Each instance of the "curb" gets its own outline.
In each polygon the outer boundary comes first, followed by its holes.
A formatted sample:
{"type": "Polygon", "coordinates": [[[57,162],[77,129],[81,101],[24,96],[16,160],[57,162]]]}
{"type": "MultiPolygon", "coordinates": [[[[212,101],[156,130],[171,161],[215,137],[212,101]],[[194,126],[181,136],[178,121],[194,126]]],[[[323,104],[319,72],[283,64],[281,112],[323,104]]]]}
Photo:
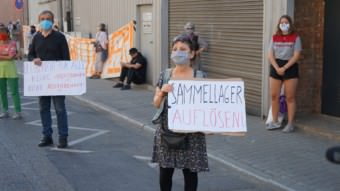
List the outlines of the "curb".
{"type": "Polygon", "coordinates": [[[308,134],[321,137],[330,140],[336,141],[340,141],[340,134],[335,134],[332,132],[319,128],[314,128],[307,125],[305,125],[301,123],[296,123],[296,126],[298,130],[300,130],[305,133],[308,134]]]}

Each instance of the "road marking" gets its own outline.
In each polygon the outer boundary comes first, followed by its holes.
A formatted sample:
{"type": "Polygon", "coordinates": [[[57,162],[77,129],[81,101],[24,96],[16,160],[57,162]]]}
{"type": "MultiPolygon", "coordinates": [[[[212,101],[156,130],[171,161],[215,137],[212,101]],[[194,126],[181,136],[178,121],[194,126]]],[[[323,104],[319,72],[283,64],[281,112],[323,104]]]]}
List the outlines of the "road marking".
{"type": "Polygon", "coordinates": [[[243,168],[236,165],[223,159],[216,156],[212,154],[208,153],[208,157],[216,161],[234,169],[240,172],[244,173],[257,179],[264,182],[274,185],[287,191],[295,191],[295,190],[280,183],[272,179],[266,178],[243,168]]]}
{"type": "MultiPolygon", "coordinates": [[[[105,134],[109,132],[108,130],[98,130],[98,129],[96,130],[100,132],[98,132],[88,136],[86,136],[82,138],[69,142],[69,144],[70,146],[83,142],[87,140],[92,139],[101,135],[105,134]]],[[[70,127],[70,129],[73,129],[73,127],[70,127]]],[[[93,130],[92,128],[91,130],[93,130]]]]}
{"type": "Polygon", "coordinates": [[[93,151],[84,150],[70,149],[63,149],[55,148],[51,148],[51,150],[58,151],[66,152],[77,153],[92,153],[93,151]]]}
{"type": "MultiPolygon", "coordinates": [[[[70,129],[85,131],[94,132],[93,134],[77,139],[72,141],[68,143],[69,146],[73,146],[80,143],[94,138],[105,134],[111,131],[108,130],[94,129],[73,126],[69,126],[69,130],[70,129]]],[[[85,153],[94,152],[92,151],[85,150],[67,149],[63,149],[53,148],[50,150],[66,152],[81,153],[85,153]]],[[[41,127],[41,120],[33,120],[35,121],[26,122],[25,124],[34,126],[41,127]]],[[[74,113],[75,112],[67,112],[68,114],[68,116],[74,113]]],[[[52,119],[56,119],[56,115],[52,115],[52,119]]],[[[57,125],[52,125],[52,128],[57,128],[57,125]]]]}
{"type": "Polygon", "coordinates": [[[38,103],[38,101],[33,101],[29,102],[21,103],[21,106],[24,106],[38,103]]]}
{"type": "Polygon", "coordinates": [[[147,161],[147,164],[150,166],[148,167],[155,168],[158,166],[158,163],[151,163],[151,157],[145,156],[134,155],[133,157],[140,160],[145,161],[147,161]]]}

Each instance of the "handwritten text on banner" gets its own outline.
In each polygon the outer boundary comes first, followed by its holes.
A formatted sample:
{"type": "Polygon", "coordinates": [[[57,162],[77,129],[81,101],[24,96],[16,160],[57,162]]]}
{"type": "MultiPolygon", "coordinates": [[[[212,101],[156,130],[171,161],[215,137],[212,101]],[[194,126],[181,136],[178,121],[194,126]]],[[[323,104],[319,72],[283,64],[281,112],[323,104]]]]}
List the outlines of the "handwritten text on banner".
{"type": "Polygon", "coordinates": [[[44,61],[41,66],[34,65],[32,62],[24,62],[24,96],[42,96],[65,95],[83,95],[86,91],[86,82],[85,67],[85,63],[81,61],[44,61]]]}
{"type": "Polygon", "coordinates": [[[241,132],[247,132],[245,105],[244,92],[244,82],[240,80],[233,81],[225,80],[218,81],[212,80],[196,80],[192,81],[182,80],[172,80],[168,82],[173,85],[173,91],[168,94],[168,102],[169,106],[168,115],[168,121],[169,129],[178,132],[205,132],[218,133],[241,132]]]}

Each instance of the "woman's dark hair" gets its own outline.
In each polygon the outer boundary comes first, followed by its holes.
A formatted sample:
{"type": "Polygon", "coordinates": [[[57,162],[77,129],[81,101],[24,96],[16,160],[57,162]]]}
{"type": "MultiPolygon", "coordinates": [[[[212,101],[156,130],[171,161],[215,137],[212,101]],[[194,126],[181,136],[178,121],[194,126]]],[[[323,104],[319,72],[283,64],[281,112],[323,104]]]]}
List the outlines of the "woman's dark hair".
{"type": "Polygon", "coordinates": [[[191,51],[195,50],[194,49],[193,43],[191,39],[188,35],[184,34],[181,34],[175,37],[174,38],[172,42],[172,47],[173,47],[175,43],[180,42],[184,43],[188,45],[191,51]]]}
{"type": "Polygon", "coordinates": [[[106,32],[106,25],[104,23],[100,23],[99,26],[98,26],[100,31],[106,32]]]}
{"type": "Polygon", "coordinates": [[[276,35],[278,35],[282,36],[283,34],[280,28],[280,23],[282,19],[287,19],[289,23],[289,27],[290,25],[289,29],[288,34],[296,33],[297,31],[296,32],[296,27],[294,26],[292,18],[288,15],[282,15],[278,21],[276,32],[276,35]]]}
{"type": "MultiPolygon", "coordinates": [[[[181,34],[175,37],[174,38],[172,42],[172,47],[173,47],[175,43],[180,42],[187,44],[189,47],[190,51],[195,51],[193,42],[192,41],[190,37],[191,36],[189,36],[186,34],[181,34]]],[[[196,55],[193,56],[195,57],[191,58],[191,60],[195,60],[196,55]]]]}

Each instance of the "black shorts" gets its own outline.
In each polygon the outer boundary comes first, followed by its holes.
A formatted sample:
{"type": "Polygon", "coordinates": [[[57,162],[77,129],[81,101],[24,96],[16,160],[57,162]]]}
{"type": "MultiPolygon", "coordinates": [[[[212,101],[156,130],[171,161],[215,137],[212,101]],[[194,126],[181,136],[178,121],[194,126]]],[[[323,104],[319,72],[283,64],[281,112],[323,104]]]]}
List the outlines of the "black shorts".
{"type": "MultiPolygon", "coordinates": [[[[283,81],[289,79],[295,78],[299,78],[299,72],[298,63],[295,63],[287,69],[286,70],[283,76],[278,75],[275,69],[271,64],[270,66],[270,77],[283,81]]],[[[279,67],[282,67],[288,63],[288,60],[284,60],[276,59],[276,61],[279,67]]]]}

